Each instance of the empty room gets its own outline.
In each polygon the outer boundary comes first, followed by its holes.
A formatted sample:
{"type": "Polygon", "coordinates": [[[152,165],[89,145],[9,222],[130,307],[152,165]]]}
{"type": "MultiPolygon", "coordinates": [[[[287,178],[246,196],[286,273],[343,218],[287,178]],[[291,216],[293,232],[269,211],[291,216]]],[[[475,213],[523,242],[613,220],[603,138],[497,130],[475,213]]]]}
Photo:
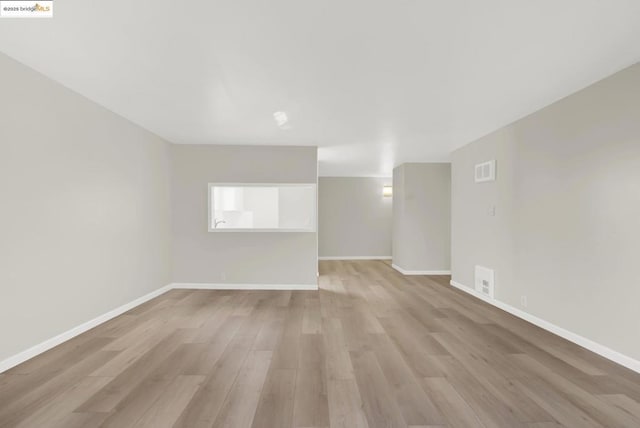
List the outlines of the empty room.
{"type": "Polygon", "coordinates": [[[176,427],[281,428],[640,428],[640,0],[532,0],[159,1],[1,0],[0,13],[0,428],[176,427]]]}

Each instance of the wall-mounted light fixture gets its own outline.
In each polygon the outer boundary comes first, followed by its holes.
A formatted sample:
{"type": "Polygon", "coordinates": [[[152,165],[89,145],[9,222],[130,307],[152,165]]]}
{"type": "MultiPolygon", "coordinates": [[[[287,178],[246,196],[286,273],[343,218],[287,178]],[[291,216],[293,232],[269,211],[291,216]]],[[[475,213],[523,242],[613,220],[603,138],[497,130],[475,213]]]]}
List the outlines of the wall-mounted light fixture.
{"type": "Polygon", "coordinates": [[[391,197],[393,192],[392,191],[392,186],[390,185],[384,185],[383,188],[383,196],[386,197],[391,197]]]}

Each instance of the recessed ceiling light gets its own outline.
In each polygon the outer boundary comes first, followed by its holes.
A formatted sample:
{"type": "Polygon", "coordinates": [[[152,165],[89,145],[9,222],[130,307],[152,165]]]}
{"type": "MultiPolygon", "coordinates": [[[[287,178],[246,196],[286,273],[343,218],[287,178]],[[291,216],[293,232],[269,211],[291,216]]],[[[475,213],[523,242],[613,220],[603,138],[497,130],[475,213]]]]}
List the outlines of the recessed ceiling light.
{"type": "Polygon", "coordinates": [[[279,128],[284,129],[288,129],[291,127],[290,126],[288,122],[288,117],[286,113],[282,111],[278,111],[272,114],[276,123],[279,128]]]}

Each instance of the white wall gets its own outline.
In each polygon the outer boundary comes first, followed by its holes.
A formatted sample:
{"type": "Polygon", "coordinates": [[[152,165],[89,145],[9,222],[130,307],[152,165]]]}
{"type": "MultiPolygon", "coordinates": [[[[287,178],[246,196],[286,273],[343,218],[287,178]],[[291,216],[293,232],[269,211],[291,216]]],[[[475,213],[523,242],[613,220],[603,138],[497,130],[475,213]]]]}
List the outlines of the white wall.
{"type": "Polygon", "coordinates": [[[320,177],[319,182],[319,196],[318,200],[319,224],[319,251],[320,257],[391,257],[391,248],[392,198],[382,196],[383,185],[391,185],[392,179],[386,178],[320,177]]]}
{"type": "Polygon", "coordinates": [[[395,168],[393,172],[393,264],[404,271],[446,273],[450,270],[451,192],[451,165],[447,163],[407,163],[395,168]]]}
{"type": "Polygon", "coordinates": [[[453,155],[452,187],[453,195],[452,254],[453,280],[472,287],[474,265],[479,264],[496,269],[495,295],[497,299],[570,331],[636,359],[640,359],[640,319],[638,312],[640,295],[640,151],[640,65],[635,65],[456,151],[453,155]],[[474,184],[473,165],[490,159],[497,159],[497,182],[474,184]],[[496,217],[488,215],[491,206],[496,206],[496,217]],[[527,307],[521,306],[521,296],[527,296],[527,307]]]}
{"type": "Polygon", "coordinates": [[[317,149],[312,147],[175,145],[171,147],[173,166],[173,241],[174,245],[173,278],[175,283],[223,283],[289,285],[317,285],[317,232],[208,232],[207,221],[208,183],[317,183],[317,149]]]}
{"type": "Polygon", "coordinates": [[[280,228],[301,229],[317,229],[317,184],[313,190],[308,186],[283,186],[278,189],[278,223],[280,228]]]}
{"type": "Polygon", "coordinates": [[[0,98],[0,361],[159,288],[171,282],[170,185],[170,153],[168,143],[0,53],[0,71],[3,83],[0,98]]]}

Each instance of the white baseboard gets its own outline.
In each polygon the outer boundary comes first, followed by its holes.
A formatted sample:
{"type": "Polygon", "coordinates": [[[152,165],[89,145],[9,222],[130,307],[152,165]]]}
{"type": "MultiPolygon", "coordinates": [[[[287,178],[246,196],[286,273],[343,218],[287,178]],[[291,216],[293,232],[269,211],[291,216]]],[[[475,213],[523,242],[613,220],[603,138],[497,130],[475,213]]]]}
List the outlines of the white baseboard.
{"type": "Polygon", "coordinates": [[[246,284],[224,283],[174,283],[170,285],[175,289],[189,289],[212,290],[318,290],[318,284],[246,284]]]}
{"type": "Polygon", "coordinates": [[[167,285],[110,311],[47,340],[0,362],[0,373],[1,373],[32,358],[81,334],[146,302],[172,289],[171,285],[167,285]]]}
{"type": "Polygon", "coordinates": [[[319,260],[391,260],[393,256],[322,256],[324,257],[319,257],[319,260]]]}
{"type": "Polygon", "coordinates": [[[636,372],[640,373],[640,361],[572,332],[521,310],[496,299],[492,299],[478,292],[474,289],[463,285],[451,279],[450,284],[455,287],[473,296],[505,311],[513,315],[578,345],[627,368],[636,372]]]}
{"type": "Polygon", "coordinates": [[[450,275],[452,271],[448,270],[406,270],[398,266],[399,265],[392,264],[393,268],[404,275],[450,275]]]}

